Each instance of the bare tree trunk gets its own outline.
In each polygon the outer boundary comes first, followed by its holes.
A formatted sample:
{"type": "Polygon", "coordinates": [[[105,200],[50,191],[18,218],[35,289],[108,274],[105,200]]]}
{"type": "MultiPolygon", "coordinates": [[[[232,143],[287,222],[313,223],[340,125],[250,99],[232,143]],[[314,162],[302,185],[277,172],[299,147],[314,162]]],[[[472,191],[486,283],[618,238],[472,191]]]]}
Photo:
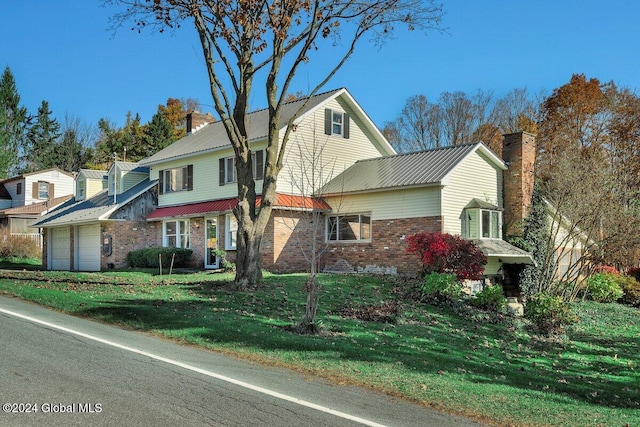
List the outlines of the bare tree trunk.
{"type": "Polygon", "coordinates": [[[236,260],[236,273],[234,283],[237,290],[246,290],[253,286],[258,286],[263,283],[263,279],[261,263],[260,248],[262,233],[256,233],[255,226],[248,229],[238,229],[236,260]]]}

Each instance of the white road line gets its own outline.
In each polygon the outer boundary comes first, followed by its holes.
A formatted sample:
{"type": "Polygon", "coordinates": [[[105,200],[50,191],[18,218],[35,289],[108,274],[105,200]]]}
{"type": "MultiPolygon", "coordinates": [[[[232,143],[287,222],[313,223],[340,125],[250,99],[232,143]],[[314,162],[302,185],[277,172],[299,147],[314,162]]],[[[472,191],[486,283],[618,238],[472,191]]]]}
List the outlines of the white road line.
{"type": "Polygon", "coordinates": [[[32,322],[72,334],[120,349],[141,355],[211,377],[287,401],[303,406],[366,425],[376,427],[385,427],[384,425],[339,411],[294,397],[225,376],[177,361],[130,347],[54,324],[7,310],[0,308],[0,312],[32,322]]]}

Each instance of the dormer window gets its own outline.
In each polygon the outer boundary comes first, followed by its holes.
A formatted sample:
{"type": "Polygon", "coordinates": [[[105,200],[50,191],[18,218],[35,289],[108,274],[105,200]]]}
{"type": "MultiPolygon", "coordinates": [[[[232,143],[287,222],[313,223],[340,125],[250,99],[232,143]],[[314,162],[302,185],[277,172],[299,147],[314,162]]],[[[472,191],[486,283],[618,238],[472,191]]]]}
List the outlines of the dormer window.
{"type": "Polygon", "coordinates": [[[464,238],[471,239],[502,239],[502,210],[496,206],[484,201],[477,199],[473,199],[465,208],[461,217],[462,225],[462,234],[464,238]]]}

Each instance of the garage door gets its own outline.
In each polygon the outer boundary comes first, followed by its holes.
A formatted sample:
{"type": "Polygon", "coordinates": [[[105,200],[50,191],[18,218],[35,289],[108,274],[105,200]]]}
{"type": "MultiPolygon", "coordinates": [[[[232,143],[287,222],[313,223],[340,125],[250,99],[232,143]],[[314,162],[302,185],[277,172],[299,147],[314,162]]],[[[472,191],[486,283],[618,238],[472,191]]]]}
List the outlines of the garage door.
{"type": "Polygon", "coordinates": [[[82,271],[100,271],[100,227],[99,223],[94,225],[84,225],[78,227],[78,263],[77,270],[82,271]]]}
{"type": "Polygon", "coordinates": [[[66,228],[54,228],[50,229],[50,270],[69,270],[71,266],[70,259],[70,230],[67,226],[66,228]]]}

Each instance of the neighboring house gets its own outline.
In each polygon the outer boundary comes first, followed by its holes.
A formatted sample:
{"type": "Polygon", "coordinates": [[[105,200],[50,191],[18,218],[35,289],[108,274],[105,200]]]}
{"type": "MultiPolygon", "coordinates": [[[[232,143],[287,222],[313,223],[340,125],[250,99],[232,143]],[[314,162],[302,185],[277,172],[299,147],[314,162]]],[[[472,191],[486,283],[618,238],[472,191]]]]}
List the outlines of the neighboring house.
{"type": "Polygon", "coordinates": [[[43,252],[43,264],[50,270],[98,271],[126,265],[126,254],[133,250],[155,245],[157,232],[145,220],[146,216],[157,207],[157,182],[149,180],[148,169],[135,163],[123,162],[115,162],[108,171],[94,171],[83,170],[78,175],[77,188],[84,188],[83,195],[71,200],[45,216],[33,226],[43,228],[44,245],[43,252]],[[104,175],[108,177],[106,184],[102,183],[104,175]]]}
{"type": "Polygon", "coordinates": [[[46,170],[27,173],[0,181],[0,227],[2,231],[3,238],[10,236],[27,236],[41,243],[39,230],[35,230],[29,226],[41,216],[73,197],[74,193],[74,175],[56,168],[46,170]]]}

